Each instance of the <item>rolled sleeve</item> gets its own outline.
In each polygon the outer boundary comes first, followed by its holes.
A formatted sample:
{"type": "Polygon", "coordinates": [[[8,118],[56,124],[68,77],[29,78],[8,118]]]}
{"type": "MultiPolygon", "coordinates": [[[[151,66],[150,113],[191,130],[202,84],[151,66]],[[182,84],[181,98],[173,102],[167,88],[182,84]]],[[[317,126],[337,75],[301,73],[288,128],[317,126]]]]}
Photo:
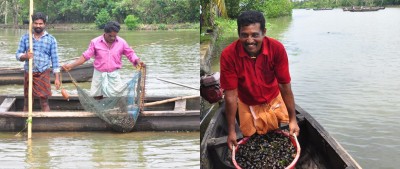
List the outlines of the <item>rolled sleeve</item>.
{"type": "Polygon", "coordinates": [[[89,60],[93,55],[94,57],[95,51],[95,45],[93,41],[91,41],[87,50],[82,54],[86,60],[89,60]]]}
{"type": "Polygon", "coordinates": [[[25,45],[26,36],[22,36],[20,39],[17,51],[16,52],[16,59],[17,61],[21,61],[20,59],[23,54],[28,50],[26,44],[25,45]]]}
{"type": "Polygon", "coordinates": [[[56,39],[55,38],[52,44],[51,45],[51,49],[50,47],[51,53],[50,51],[51,55],[51,59],[52,63],[53,73],[59,73],[60,71],[60,67],[58,58],[58,54],[57,47],[58,47],[56,39]]]}
{"type": "Polygon", "coordinates": [[[238,78],[235,68],[233,60],[231,60],[228,54],[225,53],[227,52],[222,52],[220,60],[221,79],[220,77],[220,79],[221,87],[226,90],[232,90],[237,88],[238,86],[238,78]]]}
{"type": "Polygon", "coordinates": [[[134,66],[137,66],[140,61],[140,60],[136,54],[135,53],[133,49],[125,42],[124,46],[123,53],[134,66]]]}

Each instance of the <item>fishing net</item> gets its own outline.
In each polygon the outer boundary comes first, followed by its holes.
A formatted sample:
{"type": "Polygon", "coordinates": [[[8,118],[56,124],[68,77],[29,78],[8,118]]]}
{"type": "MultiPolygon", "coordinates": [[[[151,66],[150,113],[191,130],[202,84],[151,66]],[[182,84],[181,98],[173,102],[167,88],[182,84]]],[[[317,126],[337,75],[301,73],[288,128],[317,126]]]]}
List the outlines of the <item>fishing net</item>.
{"type": "MultiPolygon", "coordinates": [[[[121,88],[118,92],[115,97],[107,97],[100,100],[96,100],[91,96],[84,90],[78,86],[76,82],[72,80],[77,89],[78,93],[79,100],[81,104],[86,111],[95,113],[96,115],[110,125],[115,131],[122,132],[127,132],[131,131],[136,123],[139,114],[143,107],[144,91],[145,72],[145,68],[141,66],[141,68],[134,72],[133,77],[125,84],[121,88]]],[[[73,79],[70,74],[71,79],[73,79]]]]}

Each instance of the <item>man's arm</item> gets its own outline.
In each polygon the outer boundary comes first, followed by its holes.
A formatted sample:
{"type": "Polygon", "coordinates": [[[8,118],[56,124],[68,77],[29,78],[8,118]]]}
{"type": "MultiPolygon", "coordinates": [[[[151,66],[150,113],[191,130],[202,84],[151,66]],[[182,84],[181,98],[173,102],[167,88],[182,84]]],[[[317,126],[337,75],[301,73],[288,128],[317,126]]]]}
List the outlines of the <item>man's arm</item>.
{"type": "Polygon", "coordinates": [[[289,119],[289,124],[290,134],[291,136],[294,132],[298,137],[300,131],[299,127],[297,123],[295,110],[295,106],[294,97],[293,93],[291,89],[291,84],[289,83],[285,84],[279,84],[279,87],[283,100],[284,101],[288,111],[289,119]]]}
{"type": "Polygon", "coordinates": [[[124,48],[123,53],[127,58],[133,65],[134,67],[140,65],[138,64],[143,64],[139,62],[141,61],[140,60],[133,49],[125,42],[124,44],[124,48]]]}
{"type": "Polygon", "coordinates": [[[85,57],[83,55],[77,59],[72,63],[68,64],[65,64],[61,67],[63,67],[65,71],[69,71],[73,68],[82,64],[86,61],[85,57]]]}
{"type": "Polygon", "coordinates": [[[56,87],[57,91],[58,90],[61,84],[59,76],[60,68],[58,53],[58,47],[57,42],[55,38],[53,38],[53,40],[51,44],[50,45],[50,52],[52,65],[54,76],[55,74],[55,79],[54,83],[56,87]]]}
{"type": "Polygon", "coordinates": [[[28,51],[27,47],[25,43],[25,35],[21,37],[19,43],[18,48],[16,52],[16,60],[20,61],[24,61],[29,59],[32,58],[33,54],[30,52],[26,52],[28,51]]]}
{"type": "Polygon", "coordinates": [[[60,80],[59,76],[60,78],[60,74],[61,73],[57,72],[53,74],[55,74],[55,79],[54,83],[56,87],[57,91],[59,89],[61,84],[60,80]]]}
{"type": "Polygon", "coordinates": [[[238,94],[237,93],[237,89],[232,89],[234,90],[225,90],[225,94],[224,98],[225,102],[225,114],[228,125],[228,135],[227,142],[228,146],[232,151],[232,146],[235,145],[236,147],[237,143],[237,140],[235,128],[235,121],[237,109],[237,98],[238,94]]]}

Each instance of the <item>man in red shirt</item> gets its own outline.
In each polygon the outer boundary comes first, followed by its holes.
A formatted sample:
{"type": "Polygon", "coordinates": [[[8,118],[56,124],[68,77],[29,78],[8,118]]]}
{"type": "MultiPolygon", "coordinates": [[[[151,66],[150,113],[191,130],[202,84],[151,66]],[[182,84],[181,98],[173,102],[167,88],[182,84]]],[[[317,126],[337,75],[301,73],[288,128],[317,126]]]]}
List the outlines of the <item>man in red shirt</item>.
{"type": "Polygon", "coordinates": [[[289,123],[290,135],[294,134],[298,135],[300,130],[296,119],[294,97],[291,88],[287,54],[283,45],[276,40],[266,36],[265,19],[262,13],[254,11],[245,11],[237,19],[239,39],[231,44],[223,50],[220,60],[221,77],[220,81],[222,87],[225,91],[226,115],[228,126],[228,137],[227,141],[229,148],[237,145],[235,127],[235,122],[236,112],[238,109],[240,124],[240,129],[244,136],[250,136],[256,133],[260,134],[264,134],[269,131],[277,129],[279,123],[289,123]]]}

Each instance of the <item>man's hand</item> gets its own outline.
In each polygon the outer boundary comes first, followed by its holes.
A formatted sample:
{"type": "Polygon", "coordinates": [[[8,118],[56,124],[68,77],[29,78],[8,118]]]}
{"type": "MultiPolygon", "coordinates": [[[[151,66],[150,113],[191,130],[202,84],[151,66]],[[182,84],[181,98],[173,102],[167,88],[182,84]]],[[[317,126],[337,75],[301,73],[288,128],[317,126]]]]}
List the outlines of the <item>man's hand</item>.
{"type": "Polygon", "coordinates": [[[294,132],[296,135],[297,136],[299,136],[300,129],[298,125],[297,120],[293,120],[289,122],[289,134],[292,136],[294,132]]]}
{"type": "Polygon", "coordinates": [[[230,150],[232,151],[233,145],[236,147],[237,147],[238,142],[237,144],[236,132],[229,132],[227,139],[227,143],[230,150]]]}
{"type": "Polygon", "coordinates": [[[135,66],[133,67],[136,69],[140,69],[146,66],[145,65],[142,61],[140,62],[135,66]]]}
{"type": "Polygon", "coordinates": [[[142,67],[145,67],[144,61],[143,63],[142,61],[138,64],[142,67]]]}
{"type": "Polygon", "coordinates": [[[20,60],[23,61],[28,60],[32,58],[33,58],[33,54],[29,49],[29,51],[22,55],[21,56],[20,60]]]}
{"type": "Polygon", "coordinates": [[[54,82],[55,85],[57,90],[59,89],[61,84],[59,79],[56,79],[54,82]]]}
{"type": "Polygon", "coordinates": [[[69,64],[65,64],[62,66],[63,70],[65,70],[67,72],[71,70],[72,68],[69,64]]]}

